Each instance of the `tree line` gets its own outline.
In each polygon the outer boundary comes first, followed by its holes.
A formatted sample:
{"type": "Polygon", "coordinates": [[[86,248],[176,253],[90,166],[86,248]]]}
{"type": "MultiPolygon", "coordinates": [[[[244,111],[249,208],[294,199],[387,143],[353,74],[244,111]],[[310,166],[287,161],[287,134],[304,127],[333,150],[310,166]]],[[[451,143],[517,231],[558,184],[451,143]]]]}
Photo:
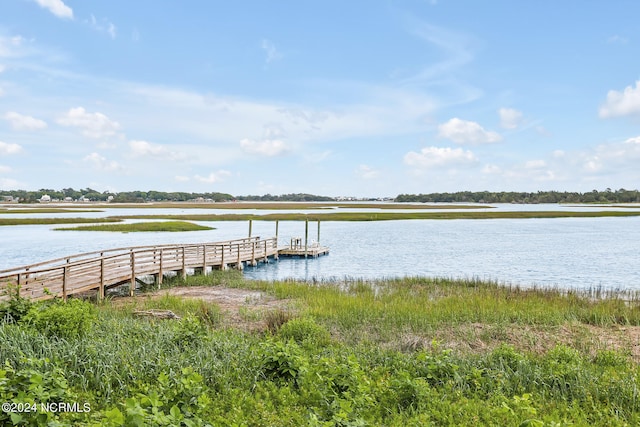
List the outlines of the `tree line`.
{"type": "Polygon", "coordinates": [[[585,193],[575,192],[542,191],[534,192],[491,192],[487,191],[473,192],[468,191],[449,193],[409,194],[400,194],[395,198],[395,202],[407,202],[436,203],[440,202],[507,203],[533,204],[546,203],[640,203],[640,192],[636,190],[627,190],[623,188],[613,191],[608,188],[603,191],[593,190],[585,193]]]}

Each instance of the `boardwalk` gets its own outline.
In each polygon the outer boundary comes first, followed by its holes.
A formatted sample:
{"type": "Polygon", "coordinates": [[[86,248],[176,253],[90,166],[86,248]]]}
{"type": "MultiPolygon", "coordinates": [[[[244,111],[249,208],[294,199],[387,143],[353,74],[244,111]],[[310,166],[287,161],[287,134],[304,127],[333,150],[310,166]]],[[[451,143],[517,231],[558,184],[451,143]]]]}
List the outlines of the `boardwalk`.
{"type": "Polygon", "coordinates": [[[172,272],[185,276],[188,270],[192,270],[205,272],[209,269],[224,269],[231,267],[242,269],[244,265],[252,265],[278,258],[277,238],[250,237],[230,241],[194,244],[145,246],[114,249],[80,254],[7,270],[0,270],[0,300],[7,299],[6,292],[10,285],[18,285],[21,297],[35,300],[59,297],[65,299],[72,294],[96,290],[100,299],[104,297],[106,289],[129,283],[130,295],[134,294],[137,282],[143,276],[154,276],[156,284],[161,285],[165,273],[172,272]]]}

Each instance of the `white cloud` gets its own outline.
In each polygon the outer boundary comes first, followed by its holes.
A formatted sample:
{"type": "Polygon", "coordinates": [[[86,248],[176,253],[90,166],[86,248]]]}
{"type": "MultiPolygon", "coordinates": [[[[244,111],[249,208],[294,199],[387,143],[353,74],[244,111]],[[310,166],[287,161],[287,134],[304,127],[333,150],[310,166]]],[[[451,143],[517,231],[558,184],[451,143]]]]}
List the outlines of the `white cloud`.
{"type": "Polygon", "coordinates": [[[490,164],[488,164],[483,167],[482,172],[484,174],[499,174],[503,171],[502,170],[499,166],[490,164]]]}
{"type": "Polygon", "coordinates": [[[606,118],[624,116],[636,114],[640,114],[640,80],[637,80],[634,88],[633,86],[627,86],[623,92],[612,90],[608,91],[606,102],[600,107],[599,114],[600,118],[606,118]]]}
{"type": "Polygon", "coordinates": [[[64,126],[76,127],[82,129],[83,136],[99,139],[114,136],[120,128],[119,123],[110,119],[105,115],[99,112],[91,113],[87,112],[82,106],[76,108],[72,108],[62,117],[57,120],[58,123],[64,126]]]}
{"type": "Polygon", "coordinates": [[[166,146],[149,142],[142,140],[130,140],[129,145],[132,156],[138,158],[144,158],[142,157],[164,160],[177,160],[184,159],[185,155],[182,153],[170,150],[166,146]]]}
{"type": "Polygon", "coordinates": [[[187,182],[191,179],[187,176],[177,175],[174,177],[175,181],[180,182],[187,182]]]}
{"type": "Polygon", "coordinates": [[[17,189],[24,186],[23,185],[23,184],[16,180],[8,178],[0,178],[0,189],[17,189]]]}
{"type": "Polygon", "coordinates": [[[16,154],[22,151],[22,147],[20,145],[13,143],[7,143],[0,141],[0,154],[7,155],[16,154]]]}
{"type": "Polygon", "coordinates": [[[616,34],[608,38],[607,41],[608,43],[617,44],[627,44],[629,40],[627,38],[616,34]]]}
{"type": "Polygon", "coordinates": [[[444,148],[436,147],[426,147],[417,152],[409,151],[404,157],[404,163],[410,166],[423,169],[456,165],[460,165],[472,163],[477,160],[474,154],[470,151],[459,148],[453,149],[448,147],[444,148]]]}
{"type": "Polygon", "coordinates": [[[640,136],[636,137],[630,138],[624,141],[624,143],[629,144],[640,144],[640,136]]]}
{"type": "Polygon", "coordinates": [[[0,73],[4,72],[6,70],[6,66],[5,66],[2,64],[0,64],[0,73]]]}
{"type": "Polygon", "coordinates": [[[266,53],[266,63],[270,63],[274,61],[282,58],[283,56],[277,49],[273,42],[266,39],[263,39],[261,43],[261,47],[266,53]]]}
{"type": "Polygon", "coordinates": [[[501,141],[502,137],[496,132],[485,130],[482,126],[475,122],[462,120],[458,118],[453,118],[448,121],[438,126],[438,136],[446,138],[458,144],[474,144],[493,143],[501,141]]]}
{"type": "Polygon", "coordinates": [[[545,161],[543,160],[532,160],[525,162],[524,168],[528,169],[539,169],[543,168],[547,166],[545,161]]]}
{"type": "Polygon", "coordinates": [[[84,157],[83,161],[90,162],[97,170],[104,171],[114,171],[123,170],[123,168],[120,164],[115,161],[109,161],[101,155],[95,152],[94,152],[84,157]]]}
{"type": "Polygon", "coordinates": [[[7,173],[11,172],[12,169],[8,166],[0,165],[0,173],[4,174],[7,173]]]}
{"type": "Polygon", "coordinates": [[[21,52],[17,48],[21,47],[25,39],[21,36],[14,36],[8,37],[4,36],[0,36],[0,57],[5,57],[3,58],[20,56],[21,52]]]}
{"type": "Polygon", "coordinates": [[[117,29],[115,25],[107,19],[103,18],[99,20],[91,13],[90,19],[83,21],[95,30],[102,33],[107,33],[112,39],[116,39],[117,35],[117,29]]]}
{"type": "Polygon", "coordinates": [[[247,153],[252,154],[265,155],[263,156],[271,157],[287,153],[290,149],[285,143],[285,142],[279,139],[265,139],[257,141],[246,138],[240,141],[240,148],[247,153]]]}
{"type": "Polygon", "coordinates": [[[231,176],[231,172],[224,170],[220,170],[216,172],[211,172],[208,176],[204,177],[197,175],[194,178],[198,181],[205,183],[214,183],[224,181],[227,177],[231,176]]]}
{"type": "Polygon", "coordinates": [[[39,130],[47,128],[47,124],[42,120],[29,116],[20,114],[15,112],[7,112],[4,117],[11,125],[14,130],[39,130]]]}
{"type": "Polygon", "coordinates": [[[514,129],[518,127],[522,122],[523,116],[522,112],[514,109],[508,108],[500,108],[498,112],[499,114],[501,127],[507,129],[514,129]]]}
{"type": "Polygon", "coordinates": [[[34,0],[37,4],[44,8],[48,10],[57,17],[62,18],[73,19],[73,13],[72,9],[65,4],[62,0],[34,0]]]}
{"type": "Polygon", "coordinates": [[[356,174],[361,178],[367,180],[377,178],[379,175],[379,171],[367,165],[363,164],[360,164],[356,170],[356,174]]]}

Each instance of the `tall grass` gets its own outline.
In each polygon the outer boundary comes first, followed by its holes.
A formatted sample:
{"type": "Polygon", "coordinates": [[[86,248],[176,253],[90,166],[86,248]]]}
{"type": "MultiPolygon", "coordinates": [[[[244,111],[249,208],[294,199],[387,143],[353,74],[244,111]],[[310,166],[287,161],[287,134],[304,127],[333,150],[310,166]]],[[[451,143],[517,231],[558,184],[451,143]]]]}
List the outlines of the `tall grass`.
{"type": "MultiPolygon", "coordinates": [[[[162,294],[123,300],[108,300],[96,306],[97,318],[84,337],[58,337],[45,334],[28,323],[0,323],[0,394],[8,399],[18,399],[19,390],[43,401],[54,395],[91,403],[91,414],[50,414],[47,422],[60,425],[188,425],[184,419],[195,425],[455,425],[637,425],[640,421],[640,369],[624,350],[579,348],[570,344],[551,345],[545,352],[529,352],[505,343],[479,352],[454,351],[436,337],[443,332],[464,336],[469,327],[484,326],[499,340],[523,327],[536,331],[570,325],[638,325],[640,320],[634,304],[600,290],[566,292],[556,289],[525,289],[472,279],[420,278],[389,279],[371,282],[348,278],[339,282],[247,281],[234,271],[216,271],[209,275],[177,280],[169,285],[193,284],[250,288],[297,301],[300,312],[273,320],[273,329],[250,333],[224,326],[220,320],[226,315],[214,304],[162,294]],[[179,321],[135,317],[134,311],[154,308],[170,309],[182,317],[179,321]],[[427,345],[402,348],[386,345],[408,333],[432,338],[427,345]],[[24,378],[44,378],[39,389],[24,378]]],[[[6,414],[0,413],[0,423],[8,423],[6,414]]]]}

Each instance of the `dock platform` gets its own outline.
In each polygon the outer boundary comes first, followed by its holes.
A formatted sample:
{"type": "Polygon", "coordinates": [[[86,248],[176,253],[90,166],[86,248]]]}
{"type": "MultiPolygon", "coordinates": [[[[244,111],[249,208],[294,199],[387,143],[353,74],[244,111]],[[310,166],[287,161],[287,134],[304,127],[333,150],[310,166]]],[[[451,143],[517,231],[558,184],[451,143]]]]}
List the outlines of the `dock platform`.
{"type": "Polygon", "coordinates": [[[278,247],[278,256],[281,257],[306,258],[304,257],[316,258],[322,255],[329,255],[329,247],[320,245],[319,243],[313,243],[306,245],[303,242],[302,238],[293,238],[288,246],[278,247]]]}

